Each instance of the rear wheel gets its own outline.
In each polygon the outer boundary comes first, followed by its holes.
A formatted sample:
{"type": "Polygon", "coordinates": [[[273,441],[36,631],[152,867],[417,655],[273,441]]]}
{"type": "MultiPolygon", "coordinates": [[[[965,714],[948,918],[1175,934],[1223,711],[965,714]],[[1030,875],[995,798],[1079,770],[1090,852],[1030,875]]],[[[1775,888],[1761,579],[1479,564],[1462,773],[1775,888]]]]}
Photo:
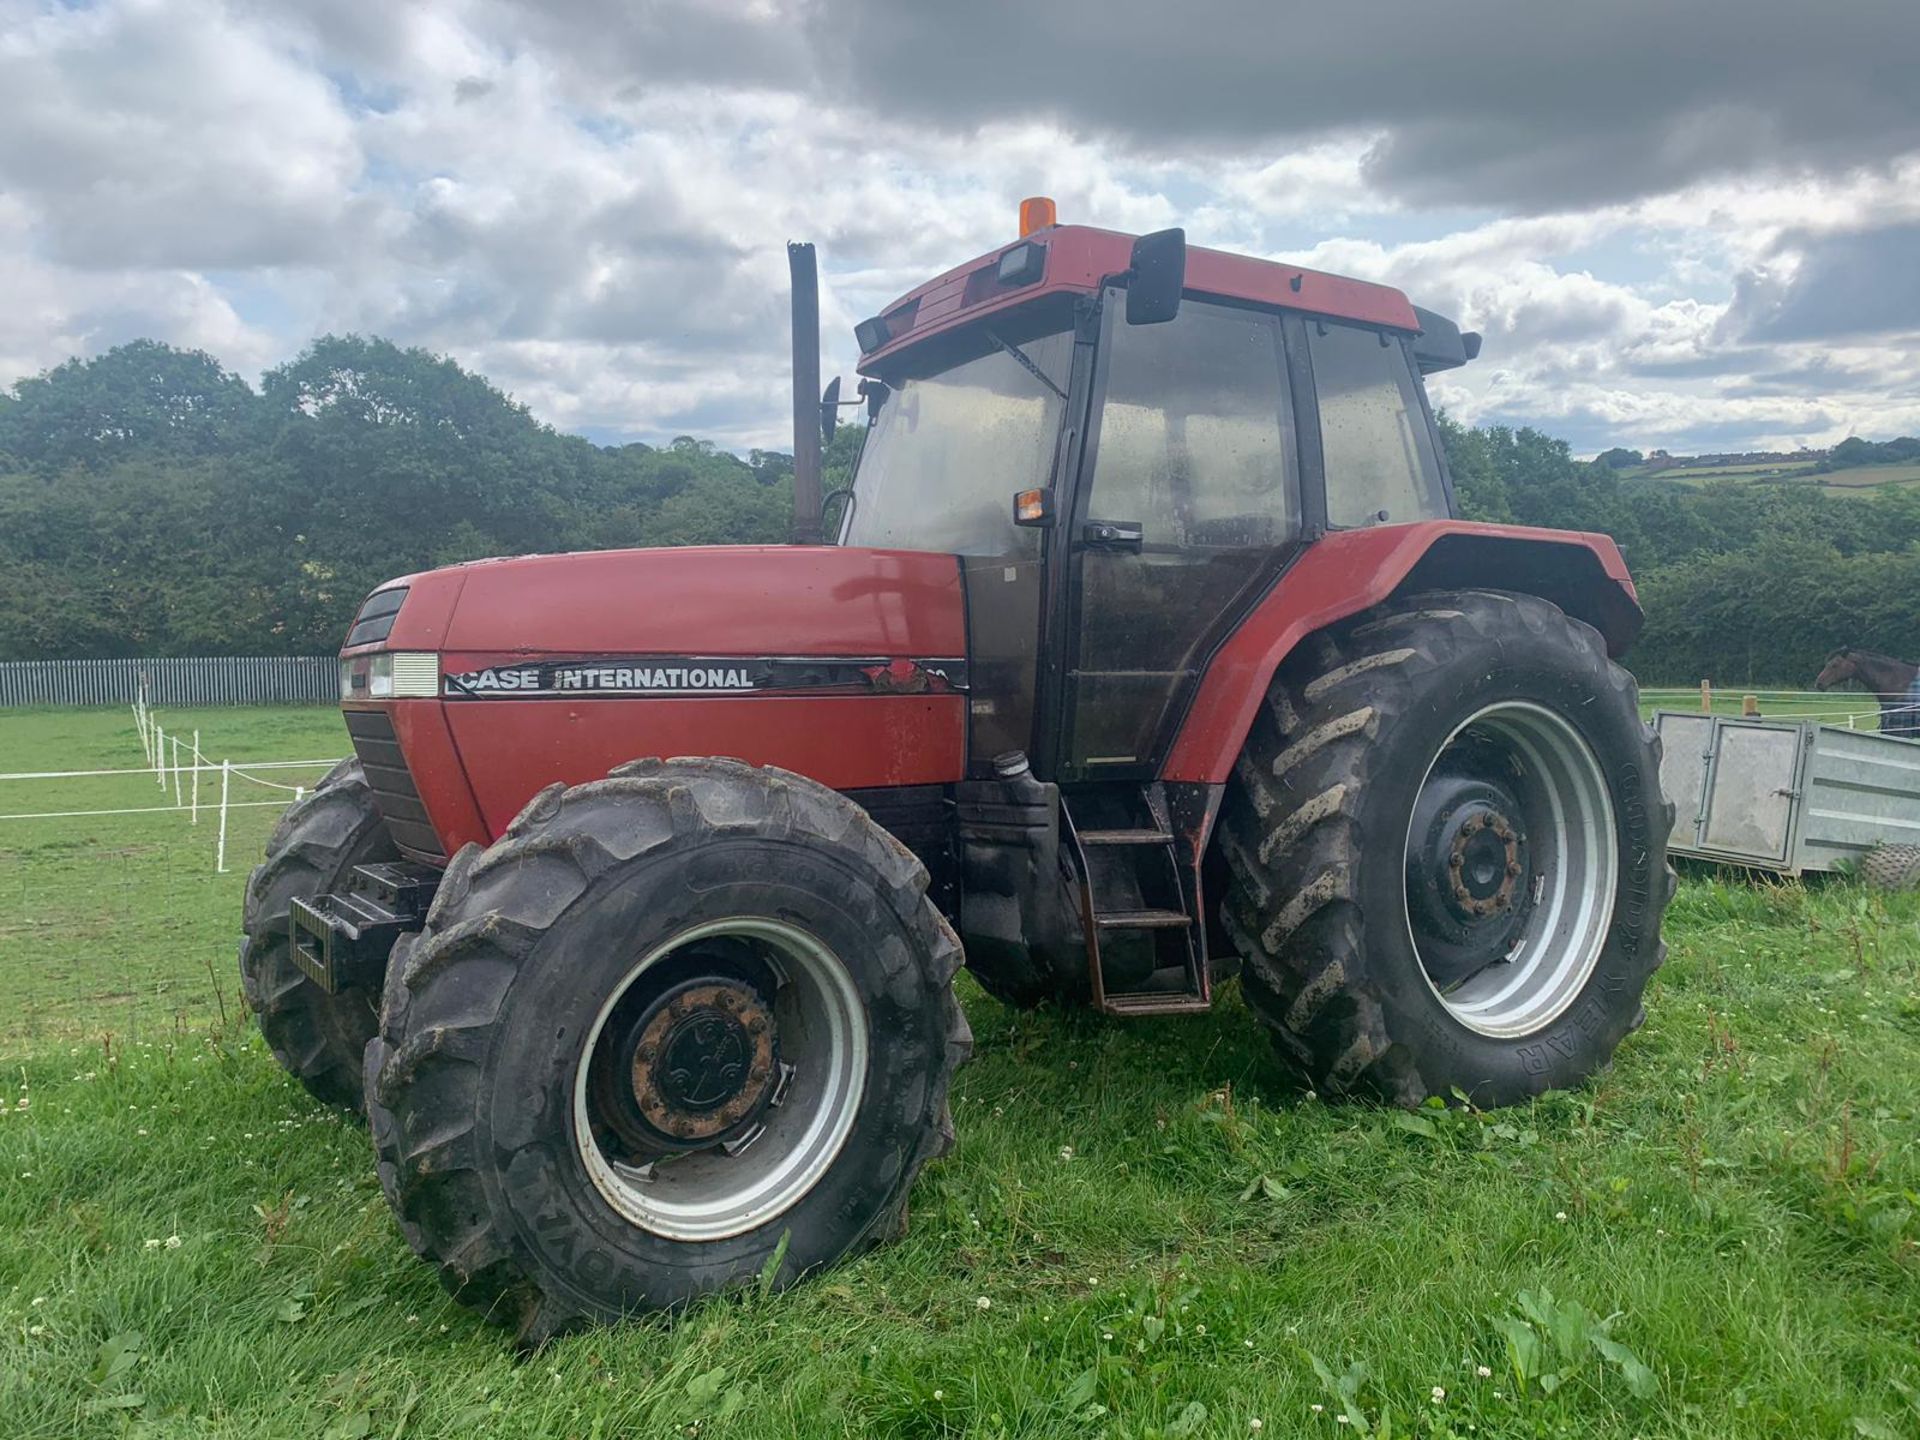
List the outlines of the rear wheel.
{"type": "Polygon", "coordinates": [[[1658,927],[1674,882],[1664,856],[1671,811],[1658,792],[1658,738],[1640,721],[1632,677],[1608,660],[1598,633],[1536,597],[1488,592],[1422,594],[1373,613],[1282,668],[1228,788],[1221,839],[1233,877],[1223,917],[1245,959],[1242,989],[1289,1059],[1329,1090],[1369,1089],[1407,1105],[1455,1089],[1495,1105],[1584,1081],[1641,1019],[1640,993],[1664,955],[1658,927]]]}
{"type": "Polygon", "coordinates": [[[382,1181],[411,1242],[455,1293],[535,1344],[572,1323],[673,1306],[771,1273],[777,1286],[880,1241],[903,1226],[907,1191],[922,1165],[951,1145],[947,1089],[972,1040],[950,988],[960,945],[927,896],[925,869],[849,800],[798,776],[719,759],[636,762],[601,783],[543,791],[490,850],[467,849],[451,865],[423,931],[398,954],[366,1071],[382,1181]]]}
{"type": "Polygon", "coordinates": [[[347,761],[330,772],[313,792],[289,806],[270,836],[266,859],[251,875],[246,892],[239,962],[244,997],[276,1059],[320,1100],[359,1111],[363,1108],[361,1070],[363,1050],[377,1028],[377,996],[370,990],[349,989],[330,996],[294,964],[291,954],[289,906],[294,897],[308,898],[340,889],[357,865],[395,859],[399,856],[375,807],[359,761],[347,761]]]}

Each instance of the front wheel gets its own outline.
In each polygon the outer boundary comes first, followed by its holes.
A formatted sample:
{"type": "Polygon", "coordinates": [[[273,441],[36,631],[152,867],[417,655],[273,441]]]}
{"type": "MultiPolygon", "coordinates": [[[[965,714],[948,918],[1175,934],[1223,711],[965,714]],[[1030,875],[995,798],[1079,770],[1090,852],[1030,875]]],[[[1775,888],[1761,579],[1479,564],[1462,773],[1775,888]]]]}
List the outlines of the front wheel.
{"type": "Polygon", "coordinates": [[[357,1111],[363,1108],[361,1065],[363,1049],[376,1030],[376,1002],[372,992],[354,987],[330,995],[295,965],[291,950],[290,907],[293,898],[308,899],[343,888],[357,866],[398,857],[357,759],[335,766],[313,791],[290,806],[272,831],[265,860],[251,874],[245,895],[239,963],[244,999],[276,1059],[318,1099],[357,1111]]]}
{"type": "Polygon", "coordinates": [[[947,1090],[971,1040],[949,982],[962,957],[955,935],[926,896],[927,874],[914,857],[849,800],[798,776],[723,759],[636,762],[605,781],[542,792],[491,849],[456,856],[421,934],[397,953],[366,1065],[380,1176],[409,1240],[456,1294],[535,1344],[573,1323],[668,1307],[767,1276],[780,1286],[897,1232],[914,1176],[952,1142],[947,1090]]]}
{"type": "Polygon", "coordinates": [[[1290,1059],[1329,1090],[1369,1089],[1406,1105],[1457,1089],[1482,1104],[1502,1104],[1586,1080],[1642,1019],[1641,991],[1664,955],[1659,924],[1674,883],[1664,853],[1672,813],[1658,791],[1659,739],[1639,718],[1635,687],[1592,629],[1536,597],[1489,592],[1421,593],[1371,614],[1284,668],[1247,743],[1223,810],[1223,845],[1233,878],[1223,916],[1246,960],[1242,989],[1290,1059]]]}

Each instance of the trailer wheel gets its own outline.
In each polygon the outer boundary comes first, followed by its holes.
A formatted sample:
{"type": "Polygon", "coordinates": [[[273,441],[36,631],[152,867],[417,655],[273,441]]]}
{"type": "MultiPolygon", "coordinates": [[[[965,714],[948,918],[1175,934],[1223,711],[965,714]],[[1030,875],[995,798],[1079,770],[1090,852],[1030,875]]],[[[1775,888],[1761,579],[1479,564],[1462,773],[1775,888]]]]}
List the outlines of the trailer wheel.
{"type": "Polygon", "coordinates": [[[398,854],[376,809],[358,760],[349,760],[331,770],[315,790],[287,809],[270,835],[265,861],[252,872],[246,891],[239,959],[243,994],[273,1055],[318,1099],[359,1112],[363,1107],[361,1071],[363,1049],[377,1028],[377,995],[353,988],[330,996],[296,967],[290,955],[290,901],[339,889],[357,865],[398,858],[398,854]]]}
{"type": "Polygon", "coordinates": [[[1458,1089],[1480,1104],[1503,1104],[1586,1080],[1642,1020],[1641,991],[1665,955],[1659,924],[1675,884],[1664,853],[1673,810],[1658,791],[1659,738],[1640,720],[1632,677],[1609,661],[1598,633],[1535,596],[1477,591],[1420,594],[1368,613],[1283,665],[1245,746],[1223,808],[1222,845],[1233,875],[1222,916],[1244,958],[1243,993],[1288,1058],[1315,1084],[1332,1091],[1369,1090],[1404,1105],[1458,1089]]]}
{"type": "Polygon", "coordinates": [[[928,897],[921,864],[851,801],[795,774],[724,759],[636,761],[604,781],[541,792],[489,850],[469,846],[451,864],[423,930],[399,955],[385,991],[381,1032],[366,1055],[371,1117],[383,1184],[409,1239],[453,1293],[533,1345],[576,1323],[671,1307],[767,1276],[776,1287],[879,1242],[903,1227],[908,1190],[923,1164],[951,1147],[948,1087],[972,1040],[951,988],[961,946],[928,897]]]}

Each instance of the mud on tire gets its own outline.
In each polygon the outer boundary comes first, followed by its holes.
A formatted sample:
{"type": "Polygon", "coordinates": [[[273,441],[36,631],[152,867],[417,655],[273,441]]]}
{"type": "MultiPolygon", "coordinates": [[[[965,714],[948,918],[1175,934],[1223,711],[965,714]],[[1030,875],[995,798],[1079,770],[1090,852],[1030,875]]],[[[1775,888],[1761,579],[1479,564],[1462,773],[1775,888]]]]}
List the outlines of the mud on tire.
{"type": "MultiPolygon", "coordinates": [[[[776,1256],[775,1286],[872,1246],[903,1228],[908,1190],[924,1163],[951,1148],[948,1086],[972,1039],[950,984],[962,956],[956,936],[928,899],[921,864],[852,802],[796,774],[704,758],[634,762],[603,781],[542,791],[490,849],[468,846],[451,863],[423,930],[396,950],[383,998],[380,1033],[366,1051],[367,1089],[381,1181],[409,1241],[455,1295],[534,1345],[575,1323],[682,1305],[702,1295],[758,1280],[776,1256]],[[731,1157],[716,1144],[665,1162],[626,1192],[609,1184],[636,1175],[602,1127],[599,1047],[615,1034],[631,994],[646,995],[683,958],[726,966],[699,950],[708,931],[757,926],[815,941],[861,1010],[865,1051],[852,1115],[830,1153],[820,1146],[805,1188],[744,1212],[733,1225],[668,1219],[659,1187],[686,1173],[726,1178],[728,1162],[780,1173],[782,1110],[764,1109],[765,1133],[731,1157]]],[[[638,1076],[652,1051],[645,1011],[614,1077],[638,1076]]],[[[776,1044],[831,1028],[774,1007],[776,1044]]],[[[796,1105],[805,1085],[834,1094],[803,1059],[777,1105],[796,1105]]],[[[822,1041],[822,1073],[854,1062],[822,1041]]]]}
{"type": "MultiPolygon", "coordinates": [[[[1221,842],[1232,877],[1221,915],[1243,957],[1242,992],[1283,1053],[1313,1084],[1331,1092],[1366,1091],[1405,1105],[1457,1089],[1488,1105],[1581,1083],[1642,1020],[1641,991],[1665,955],[1659,924],[1675,883],[1664,853],[1673,810],[1658,791],[1659,739],[1639,718],[1633,679],[1609,660],[1598,632],[1535,596],[1471,591],[1419,594],[1381,607],[1317,638],[1283,665],[1255,722],[1223,803],[1221,842]],[[1514,847],[1492,852],[1487,894],[1448,887],[1462,871],[1444,848],[1434,886],[1444,903],[1416,898],[1422,836],[1438,832],[1454,812],[1417,811],[1443,754],[1477,739],[1468,721],[1497,713],[1575,737],[1566,753],[1590,755],[1591,836],[1602,836],[1612,815],[1612,887],[1584,920],[1586,970],[1567,969],[1560,988],[1504,1027],[1463,1020],[1465,981],[1428,978],[1441,948],[1425,918],[1417,941],[1412,916],[1464,905],[1450,920],[1462,935],[1509,922],[1489,943],[1522,945],[1554,876],[1528,852],[1525,828],[1488,815],[1451,839],[1474,860],[1496,831],[1514,847]],[[1501,871],[1521,880],[1502,890],[1501,871]]],[[[1460,809],[1503,785],[1497,768],[1486,781],[1459,780],[1460,809]]],[[[1460,966],[1484,985],[1500,985],[1499,966],[1477,953],[1460,966]]],[[[1524,743],[1510,760],[1516,790],[1529,785],[1524,743]]],[[[1560,909],[1539,911],[1541,934],[1554,916],[1578,913],[1575,895],[1560,909]]]]}
{"type": "Polygon", "coordinates": [[[358,1111],[363,1109],[361,1068],[364,1047],[377,1028],[377,997],[368,991],[348,990],[330,996],[295,966],[290,953],[289,906],[292,899],[331,892],[341,886],[356,865],[398,858],[357,761],[349,760],[331,770],[313,791],[286,810],[270,835],[265,861],[252,872],[246,891],[239,959],[243,994],[273,1055],[318,1099],[358,1111]]]}

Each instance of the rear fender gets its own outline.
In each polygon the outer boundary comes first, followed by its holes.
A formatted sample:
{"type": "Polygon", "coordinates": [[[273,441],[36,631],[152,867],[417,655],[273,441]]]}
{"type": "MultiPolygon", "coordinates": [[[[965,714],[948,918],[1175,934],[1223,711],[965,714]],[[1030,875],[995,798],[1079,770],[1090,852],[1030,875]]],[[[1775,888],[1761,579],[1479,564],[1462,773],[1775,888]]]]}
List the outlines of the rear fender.
{"type": "Polygon", "coordinates": [[[1162,780],[1217,785],[1226,781],[1279,665],[1311,634],[1400,594],[1439,589],[1475,588],[1530,593],[1549,600],[1601,632],[1611,655],[1620,656],[1639,632],[1643,619],[1625,562],[1613,540],[1605,535],[1475,523],[1455,520],[1333,532],[1308,547],[1212,656],[1161,773],[1162,780]]]}

